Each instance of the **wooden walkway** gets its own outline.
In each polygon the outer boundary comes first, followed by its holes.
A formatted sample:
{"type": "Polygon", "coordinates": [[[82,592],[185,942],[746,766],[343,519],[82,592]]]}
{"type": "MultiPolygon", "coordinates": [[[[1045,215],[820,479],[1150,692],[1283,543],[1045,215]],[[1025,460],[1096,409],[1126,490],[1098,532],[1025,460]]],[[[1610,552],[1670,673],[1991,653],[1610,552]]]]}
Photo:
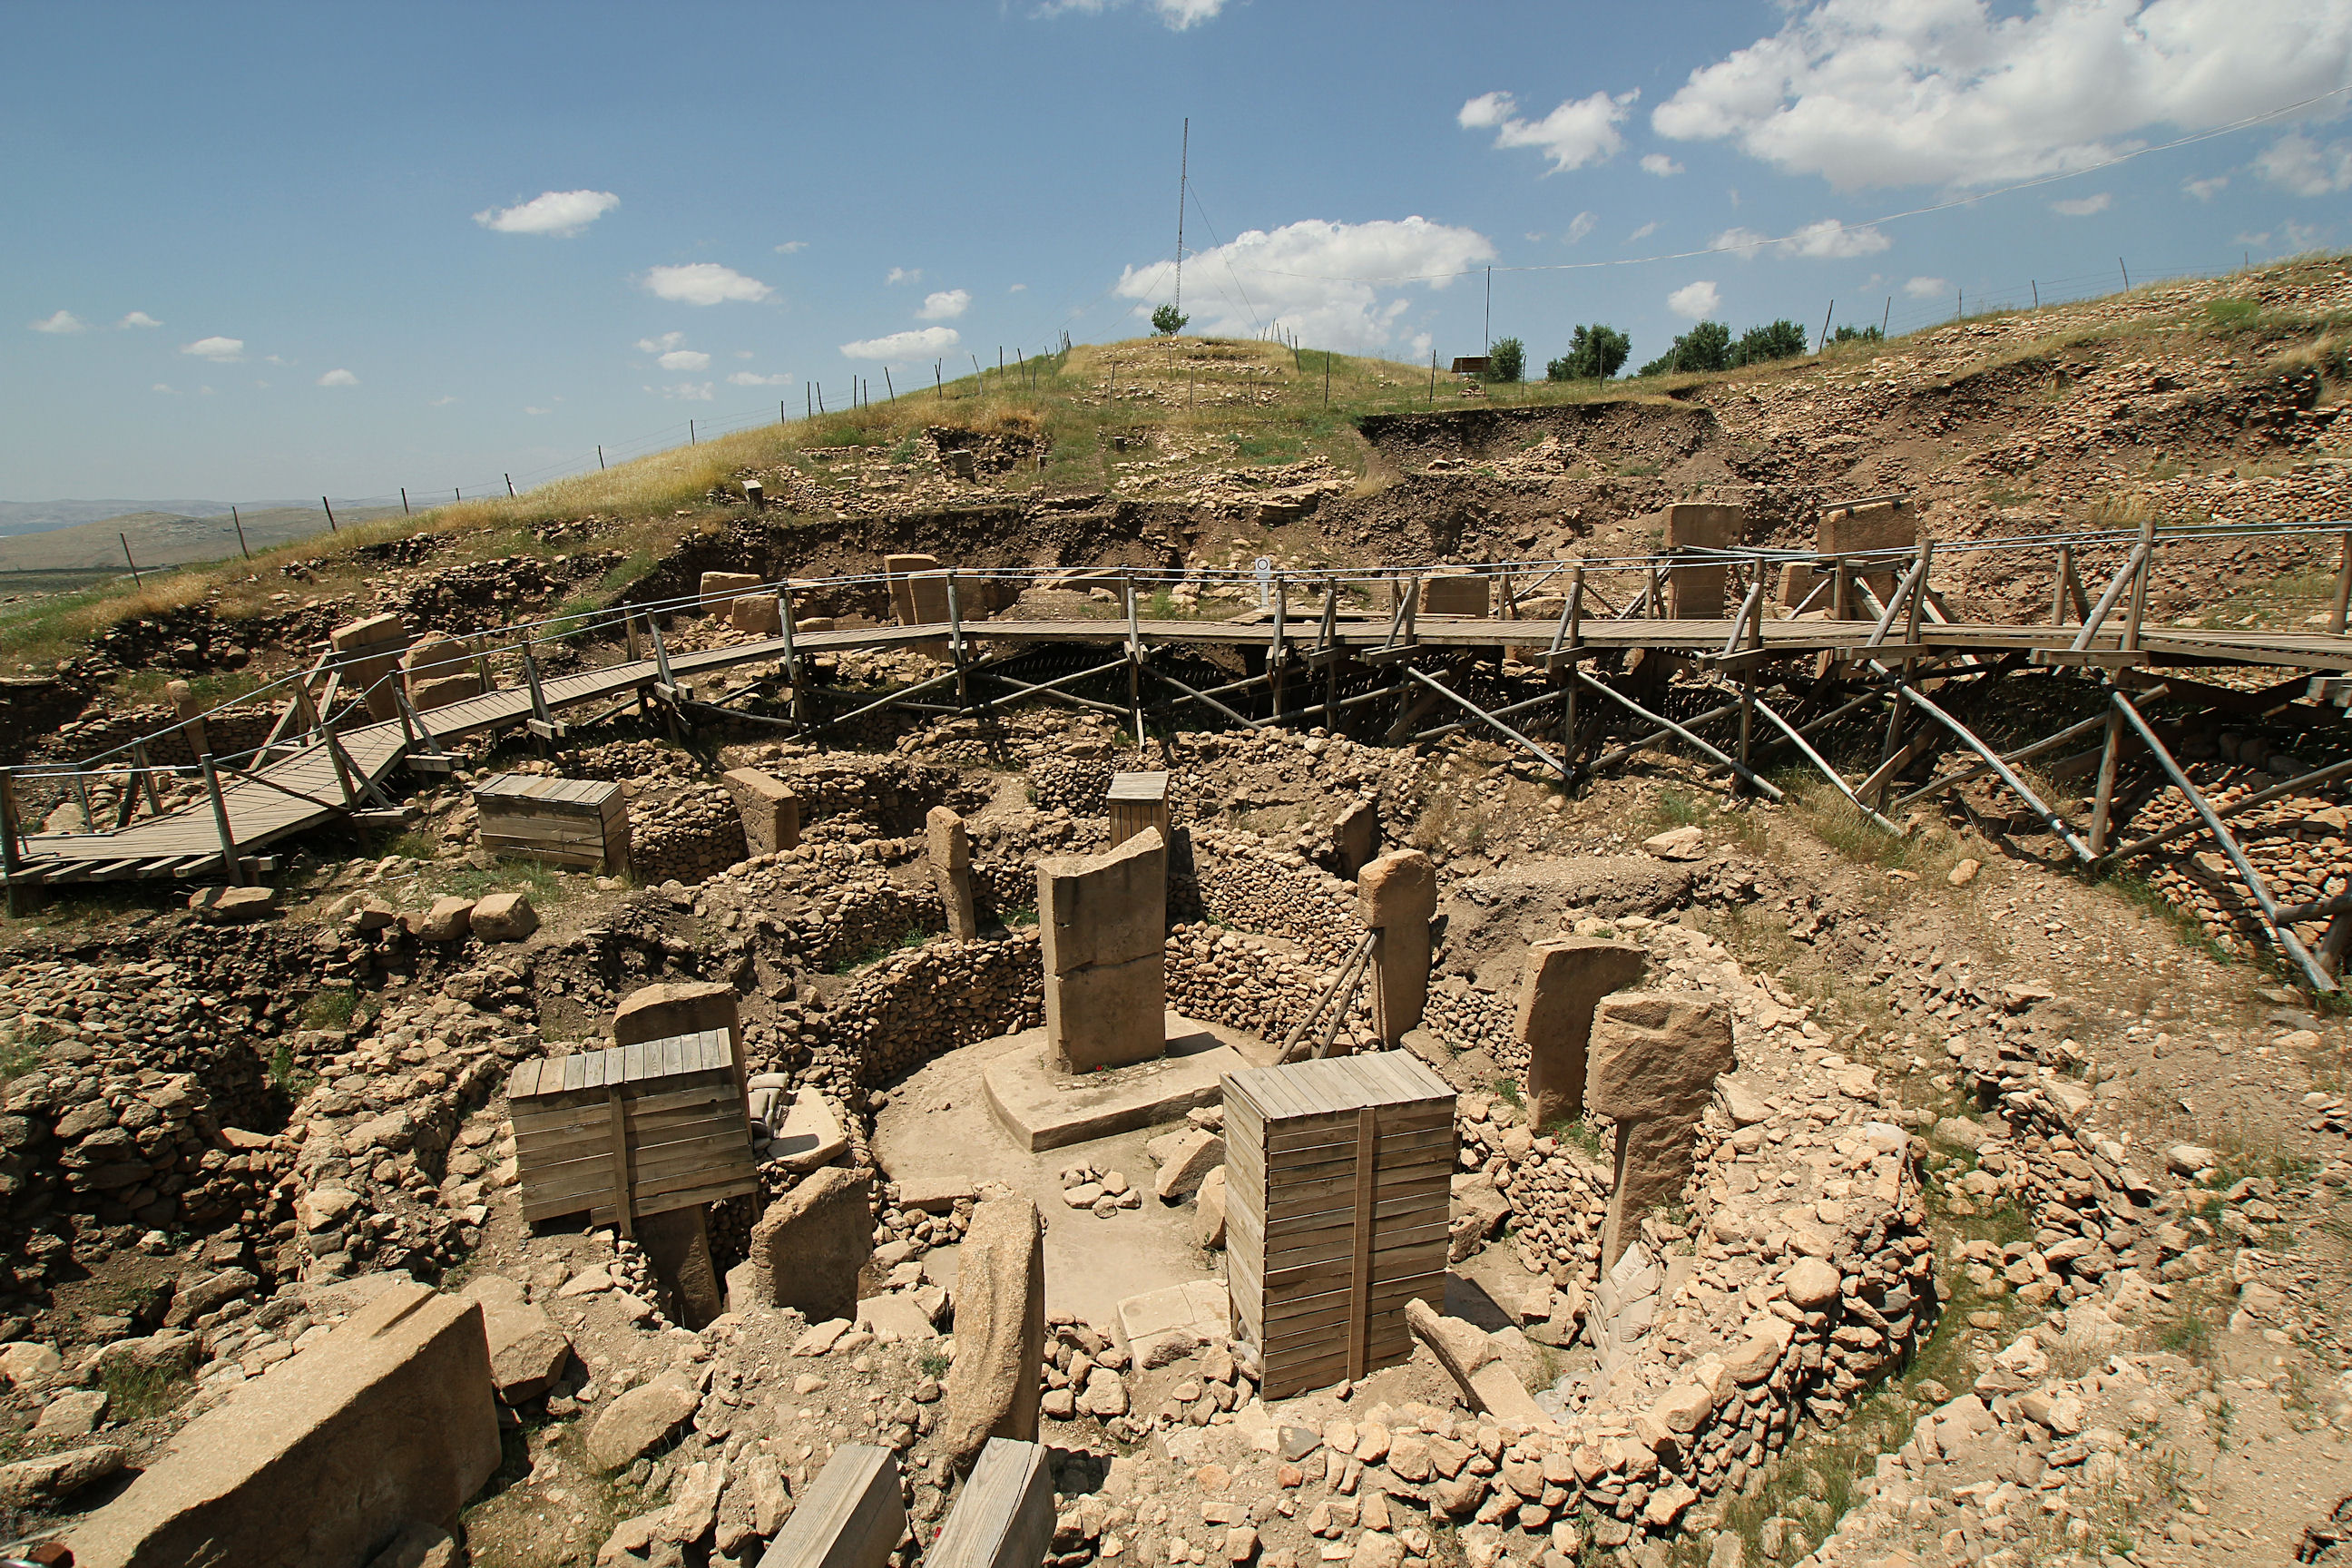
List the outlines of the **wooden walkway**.
{"type": "MultiPolygon", "coordinates": [[[[1400,634],[1391,617],[1339,614],[1328,626],[1310,612],[1281,626],[1285,661],[1323,651],[1375,665],[1467,650],[1507,648],[1553,668],[1619,650],[1647,647],[1742,670],[1807,655],[1891,663],[1962,654],[2028,654],[2036,664],[2263,666],[2332,677],[2352,669],[2352,636],[2149,626],[2134,652],[2123,649],[2121,628],[2102,626],[2076,651],[2081,626],[1931,622],[1918,626],[1914,642],[1870,645],[1871,621],[1583,619],[1573,647],[1552,652],[1563,628],[1549,620],[1417,616],[1400,634]]],[[[24,835],[16,882],[49,885],[146,878],[178,879],[233,878],[211,801],[132,823],[112,832],[24,835]]],[[[330,752],[316,737],[246,774],[223,774],[220,801],[238,858],[331,819],[350,815],[330,752]]],[[[1277,629],[1269,617],[1256,613],[1231,621],[1135,619],[965,621],[960,630],[968,647],[1124,644],[1146,658],[1153,647],[1217,646],[1270,649],[1277,629]]],[[[876,626],[761,639],[669,658],[672,679],[787,657],[945,643],[950,626],[931,625],[876,626]]],[[[636,659],[541,681],[541,694],[550,712],[627,697],[665,684],[656,660],[636,659]]],[[[424,716],[435,740],[464,738],[521,725],[538,714],[530,689],[518,685],[454,702],[424,716]]],[[[395,720],[337,731],[358,784],[376,786],[424,743],[395,720]]]]}

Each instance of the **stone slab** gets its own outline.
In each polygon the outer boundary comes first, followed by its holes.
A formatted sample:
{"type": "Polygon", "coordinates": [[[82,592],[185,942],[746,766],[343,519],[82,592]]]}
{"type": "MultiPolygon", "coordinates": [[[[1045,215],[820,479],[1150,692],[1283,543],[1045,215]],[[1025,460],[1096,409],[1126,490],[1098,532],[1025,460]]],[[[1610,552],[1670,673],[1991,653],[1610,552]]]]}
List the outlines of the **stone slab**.
{"type": "Polygon", "coordinates": [[[1278,1048],[1238,1031],[1167,1012],[1164,1016],[1164,1054],[1150,1060],[1093,1073],[1071,1074],[1055,1070],[1047,1058],[1047,1031],[1038,1027],[1011,1037],[982,1072],[992,1113],[1019,1148],[1033,1152],[1063,1147],[1182,1119],[1187,1110],[1221,1102],[1223,1074],[1272,1063],[1278,1048]]]}
{"type": "Polygon", "coordinates": [[[183,1426],[122,1495],[73,1525],[67,1537],[76,1563],[89,1568],[133,1568],[228,1561],[221,1548],[233,1542],[235,1562],[359,1568],[413,1520],[453,1528],[464,1505],[492,1476],[502,1456],[488,1351],[479,1305],[410,1281],[386,1289],[318,1343],[238,1388],[226,1402],[183,1426]]]}
{"type": "Polygon", "coordinates": [[[847,1149],[847,1138],[831,1104],[815,1089],[803,1089],[793,1091],[781,1127],[767,1148],[764,1158],[782,1160],[793,1173],[804,1174],[835,1160],[847,1149]]]}
{"type": "Polygon", "coordinates": [[[1152,1363],[1152,1352],[1164,1348],[1173,1354],[1182,1354],[1201,1343],[1222,1343],[1233,1335],[1230,1300],[1224,1282],[1212,1279],[1187,1282],[1125,1298],[1118,1306],[1119,1331],[1138,1368],[1152,1363]]]}

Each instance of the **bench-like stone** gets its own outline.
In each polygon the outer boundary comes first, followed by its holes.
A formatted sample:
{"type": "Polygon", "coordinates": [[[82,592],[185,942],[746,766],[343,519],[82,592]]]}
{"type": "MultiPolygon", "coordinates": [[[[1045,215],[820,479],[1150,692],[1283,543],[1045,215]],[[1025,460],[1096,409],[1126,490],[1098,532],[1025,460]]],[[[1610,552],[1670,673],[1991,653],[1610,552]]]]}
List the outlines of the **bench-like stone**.
{"type": "Polygon", "coordinates": [[[800,841],[800,802],[797,794],[785,781],[760,769],[740,768],[725,772],[721,781],[735,802],[743,825],[747,846],[754,856],[797,847],[800,841]]]}
{"type": "Polygon", "coordinates": [[[407,1281],[383,1290],[318,1343],[236,1390],[227,1402],[188,1423],[121,1496],[69,1528],[66,1538],[80,1568],[163,1568],[218,1560],[225,1545],[239,1562],[361,1568],[412,1520],[452,1528],[463,1508],[496,1470],[501,1456],[491,1369],[480,1306],[407,1281]]]}

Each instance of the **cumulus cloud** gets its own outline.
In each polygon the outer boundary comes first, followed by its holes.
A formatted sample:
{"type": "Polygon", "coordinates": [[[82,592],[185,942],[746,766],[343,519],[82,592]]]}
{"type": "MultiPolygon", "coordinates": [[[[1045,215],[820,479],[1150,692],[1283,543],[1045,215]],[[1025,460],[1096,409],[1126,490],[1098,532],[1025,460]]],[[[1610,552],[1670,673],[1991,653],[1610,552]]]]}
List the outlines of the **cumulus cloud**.
{"type": "Polygon", "coordinates": [[[674,372],[692,372],[706,369],[711,361],[708,353],[691,350],[678,349],[660,353],[656,362],[661,368],[674,372]]]}
{"type": "Polygon", "coordinates": [[[1597,226],[1597,216],[1590,210],[1579,212],[1569,225],[1563,237],[1565,243],[1573,245],[1589,236],[1597,226]]]}
{"type": "Polygon", "coordinates": [[[1639,95],[1637,90],[1616,96],[1598,91],[1582,100],[1565,100],[1538,121],[1523,118],[1512,94],[1496,90],[1468,100],[1457,113],[1458,123],[1465,129],[1494,129],[1496,148],[1537,147],[1542,151],[1556,173],[1605,161],[1622,149],[1623,137],[1617,128],[1639,95]]]}
{"type": "Polygon", "coordinates": [[[473,215],[476,223],[495,232],[570,237],[620,204],[613,193],[586,190],[564,192],[548,191],[527,202],[506,208],[489,208],[473,215]]]}
{"type": "MultiPolygon", "coordinates": [[[[1217,17],[1229,0],[1148,0],[1148,8],[1169,30],[1181,32],[1217,17]]],[[[1123,0],[1045,0],[1032,15],[1047,18],[1067,14],[1099,15],[1116,7],[1123,0]]]]}
{"type": "Polygon", "coordinates": [[[153,328],[160,327],[163,323],[142,310],[134,310],[124,316],[116,323],[117,329],[153,328]]]}
{"type": "Polygon", "coordinates": [[[1712,315],[1720,306],[1720,294],[1714,281],[1702,280],[1694,282],[1670,293],[1665,302],[1670,310],[1687,319],[1696,321],[1712,315]]]}
{"type": "Polygon", "coordinates": [[[782,374],[764,375],[748,371],[736,371],[726,377],[730,384],[740,386],[762,386],[789,384],[791,377],[782,374]]]}
{"type": "Polygon", "coordinates": [[[773,248],[775,253],[787,256],[796,254],[807,248],[809,242],[803,240],[793,240],[777,245],[773,248]]]}
{"type": "Polygon", "coordinates": [[[959,333],[952,328],[934,327],[901,331],[869,340],[861,340],[840,345],[840,351],[845,357],[880,362],[908,363],[957,347],[961,341],[959,333]]]}
{"type": "Polygon", "coordinates": [[[1920,184],[1983,184],[2086,167],[2143,143],[2134,134],[2164,125],[2200,131],[2340,87],[2352,71],[2352,6],[2329,0],[2038,0],[2022,14],[1999,15],[1986,0],[1821,0],[1789,11],[1780,30],[1699,69],[1651,115],[1654,130],[1675,140],[1727,140],[1783,172],[1817,174],[1842,187],[1920,184]]]}
{"type": "Polygon", "coordinates": [[[651,354],[658,354],[675,348],[683,342],[684,334],[679,331],[670,331],[653,337],[643,338],[637,341],[636,346],[639,351],[651,354]]]}
{"type": "Polygon", "coordinates": [[[941,321],[957,319],[964,313],[972,298],[966,289],[956,289],[934,292],[927,296],[923,305],[916,313],[919,320],[941,321]]]}
{"type": "Polygon", "coordinates": [[[1025,291],[1029,286],[1025,283],[1016,283],[1009,286],[1008,292],[1016,293],[1025,291]]]}
{"type": "MultiPolygon", "coordinates": [[[[1230,267],[1261,312],[1314,343],[1366,352],[1391,342],[1411,303],[1412,288],[1444,289],[1455,274],[1494,258],[1495,247],[1486,237],[1470,228],[1446,226],[1413,217],[1353,224],[1307,219],[1270,231],[1248,230],[1227,244],[1200,252],[1194,259],[1202,277],[1217,277],[1230,267]]],[[[1253,332],[1257,327],[1238,301],[1202,298],[1189,301],[1206,321],[1194,323],[1194,330],[1212,335],[1253,332]]],[[[1144,302],[1163,297],[1171,274],[1166,263],[1126,268],[1114,289],[1120,297],[1144,302]]]]}
{"type": "Polygon", "coordinates": [[[2207,203],[2229,184],[2231,176],[2226,174],[2189,180],[2181,186],[2183,193],[2207,203]]]}
{"type": "Polygon", "coordinates": [[[2318,196],[2352,189],[2352,141],[2338,141],[2323,147],[2303,132],[2295,132],[2282,137],[2256,157],[2252,166],[2264,179],[2297,195],[2318,196]]]}
{"type": "Polygon", "coordinates": [[[676,401],[698,401],[706,402],[713,400],[713,383],[682,383],[658,387],[648,386],[646,390],[656,393],[667,399],[676,401]]]}
{"type": "Polygon", "coordinates": [[[454,395],[443,395],[428,400],[427,405],[436,408],[446,406],[456,403],[459,400],[454,395]]]}
{"type": "Polygon", "coordinates": [[[204,338],[184,345],[178,350],[182,353],[215,363],[235,363],[243,357],[245,343],[243,340],[216,335],[204,338]]]}
{"type": "Polygon", "coordinates": [[[751,302],[768,298],[774,291],[764,283],[718,263],[701,263],[651,267],[642,282],[647,290],[664,300],[707,307],[725,302],[751,302]]]}
{"type": "Polygon", "coordinates": [[[1684,172],[1684,165],[1664,153],[1654,153],[1643,155],[1640,161],[1640,166],[1643,172],[1658,177],[1669,177],[1684,172]]]}
{"type": "Polygon", "coordinates": [[[902,283],[915,284],[921,281],[923,275],[922,269],[893,267],[886,277],[886,286],[893,286],[902,283]]]}
{"type": "Polygon", "coordinates": [[[1768,249],[1778,256],[1811,258],[1847,258],[1887,250],[1892,242],[1875,227],[1865,225],[1849,228],[1837,219],[1823,219],[1800,228],[1791,235],[1776,238],[1748,228],[1734,227],[1716,236],[1711,243],[1714,247],[1735,251],[1747,260],[1768,249]]]}
{"type": "Polygon", "coordinates": [[[359,385],[359,381],[355,374],[347,369],[337,368],[329,371],[318,377],[316,384],[321,387],[351,387],[359,385]]]}
{"type": "Polygon", "coordinates": [[[86,330],[86,324],[68,311],[61,309],[47,317],[29,323],[30,330],[45,333],[58,334],[75,333],[86,330]]]}
{"type": "Polygon", "coordinates": [[[159,394],[177,395],[174,389],[167,384],[162,383],[152,384],[151,390],[159,394]]]}
{"type": "Polygon", "coordinates": [[[2051,211],[2063,216],[2077,217],[2092,216],[2108,210],[2112,204],[2112,194],[2104,192],[2082,197],[2053,200],[2049,205],[2051,211]]]}
{"type": "Polygon", "coordinates": [[[1904,292],[1912,299],[1939,298],[1955,292],[1955,287],[1950,281],[1940,277],[1926,276],[1914,276],[1904,284],[1904,292]]]}

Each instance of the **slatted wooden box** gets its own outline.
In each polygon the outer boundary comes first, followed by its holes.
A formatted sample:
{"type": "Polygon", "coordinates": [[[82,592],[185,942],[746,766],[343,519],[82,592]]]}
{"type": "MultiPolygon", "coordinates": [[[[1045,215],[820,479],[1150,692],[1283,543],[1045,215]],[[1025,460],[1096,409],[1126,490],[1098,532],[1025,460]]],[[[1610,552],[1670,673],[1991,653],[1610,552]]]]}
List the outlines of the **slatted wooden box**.
{"type": "Polygon", "coordinates": [[[730,1033],[721,1029],[520,1063],[510,1076],[508,1091],[517,1145],[524,1221],[528,1223],[585,1212],[593,1223],[616,1223],[632,1235],[635,1218],[757,1191],[758,1179],[746,1105],[735,1069],[730,1033]]]}
{"type": "Polygon", "coordinates": [[[1260,1348],[1265,1398],[1284,1398],[1402,1361],[1412,1352],[1403,1308],[1416,1295],[1442,1306],[1455,1141],[1454,1090],[1417,1059],[1401,1051],[1386,1051],[1244,1071],[1223,1079],[1228,1197],[1228,1277],[1235,1331],[1260,1348]]]}
{"type": "Polygon", "coordinates": [[[625,798],[620,784],[505,773],[492,777],[471,792],[478,817],[479,841],[485,849],[502,857],[527,858],[613,872],[625,870],[629,860],[630,831],[625,798]]]}
{"type": "Polygon", "coordinates": [[[1172,842],[1168,794],[1170,774],[1163,771],[1114,773],[1106,795],[1110,847],[1115,847],[1149,827],[1158,827],[1164,842],[1172,842]]]}

